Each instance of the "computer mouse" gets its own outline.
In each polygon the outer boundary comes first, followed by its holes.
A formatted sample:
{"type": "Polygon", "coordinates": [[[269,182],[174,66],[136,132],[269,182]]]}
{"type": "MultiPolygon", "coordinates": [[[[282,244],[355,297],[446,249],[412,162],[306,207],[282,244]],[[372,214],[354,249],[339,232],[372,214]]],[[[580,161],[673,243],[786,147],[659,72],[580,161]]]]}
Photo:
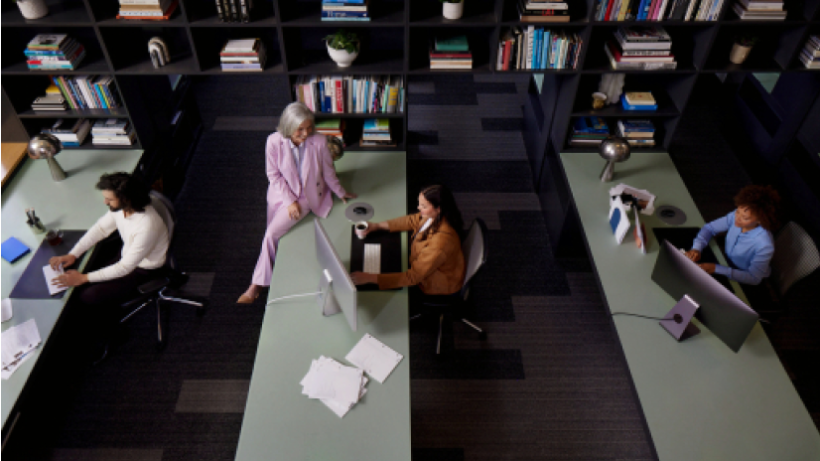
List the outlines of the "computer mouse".
{"type": "Polygon", "coordinates": [[[671,218],[675,216],[676,214],[674,210],[669,209],[665,209],[660,211],[660,216],[666,218],[671,218]]]}
{"type": "Polygon", "coordinates": [[[358,206],[353,209],[353,212],[359,215],[363,215],[367,213],[367,209],[364,207],[358,206]]]}
{"type": "Polygon", "coordinates": [[[679,314],[674,314],[673,316],[673,320],[677,323],[679,324],[682,323],[683,319],[683,317],[679,314]]]}

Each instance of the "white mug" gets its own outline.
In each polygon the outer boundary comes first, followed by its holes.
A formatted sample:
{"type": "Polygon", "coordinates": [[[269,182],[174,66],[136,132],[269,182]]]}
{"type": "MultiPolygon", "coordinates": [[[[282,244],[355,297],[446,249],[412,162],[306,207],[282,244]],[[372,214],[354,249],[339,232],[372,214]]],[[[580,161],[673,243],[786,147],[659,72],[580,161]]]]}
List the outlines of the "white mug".
{"type": "Polygon", "coordinates": [[[366,235],[366,232],[369,226],[368,222],[364,221],[361,221],[354,224],[356,236],[360,239],[364,239],[366,235]]]}

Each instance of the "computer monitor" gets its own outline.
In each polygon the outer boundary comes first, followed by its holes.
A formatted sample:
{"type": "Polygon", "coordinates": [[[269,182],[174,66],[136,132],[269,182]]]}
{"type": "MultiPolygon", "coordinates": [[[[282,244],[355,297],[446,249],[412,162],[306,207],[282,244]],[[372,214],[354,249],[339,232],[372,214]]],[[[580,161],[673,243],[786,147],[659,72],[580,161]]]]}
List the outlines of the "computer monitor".
{"type": "Polygon", "coordinates": [[[697,319],[735,352],[739,350],[759,318],[758,314],[715,279],[665,239],[660,246],[660,252],[651,277],[653,281],[677,301],[686,294],[700,305],[696,314],[697,319]]]}
{"type": "Polygon", "coordinates": [[[317,300],[325,316],[328,316],[343,312],[352,330],[357,331],[357,290],[346,267],[342,262],[320,221],[317,217],[314,222],[317,259],[322,269],[317,300]]]}

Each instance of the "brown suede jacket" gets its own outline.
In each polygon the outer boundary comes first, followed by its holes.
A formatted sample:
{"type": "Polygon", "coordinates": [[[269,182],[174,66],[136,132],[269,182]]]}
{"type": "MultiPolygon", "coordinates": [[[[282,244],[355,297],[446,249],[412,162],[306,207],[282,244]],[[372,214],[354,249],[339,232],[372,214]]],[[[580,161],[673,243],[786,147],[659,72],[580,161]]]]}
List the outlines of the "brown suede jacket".
{"type": "Polygon", "coordinates": [[[465,275],[465,263],[461,248],[461,242],[457,232],[444,219],[441,223],[438,230],[434,232],[428,230],[424,236],[417,235],[426,220],[418,213],[387,221],[390,232],[412,231],[411,242],[410,269],[402,273],[390,273],[378,275],[378,282],[380,289],[388,289],[418,285],[423,293],[433,295],[452,294],[461,290],[465,275]]]}

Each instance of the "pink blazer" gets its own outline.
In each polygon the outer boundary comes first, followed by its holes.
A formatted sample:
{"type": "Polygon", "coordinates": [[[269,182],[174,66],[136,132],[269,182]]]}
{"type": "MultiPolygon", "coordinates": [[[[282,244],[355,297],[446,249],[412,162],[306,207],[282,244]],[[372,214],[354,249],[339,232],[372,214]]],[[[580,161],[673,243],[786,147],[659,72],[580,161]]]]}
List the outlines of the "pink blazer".
{"type": "MultiPolygon", "coordinates": [[[[305,140],[305,152],[302,164],[304,172],[304,193],[312,212],[323,218],[327,217],[333,205],[331,191],[341,198],[347,194],[337,178],[331,154],[327,148],[325,135],[315,134],[305,140]]],[[[279,208],[289,206],[298,199],[302,192],[302,183],[290,146],[289,140],[276,132],[268,137],[266,145],[266,172],[270,182],[267,195],[268,209],[268,222],[279,208]]]]}

